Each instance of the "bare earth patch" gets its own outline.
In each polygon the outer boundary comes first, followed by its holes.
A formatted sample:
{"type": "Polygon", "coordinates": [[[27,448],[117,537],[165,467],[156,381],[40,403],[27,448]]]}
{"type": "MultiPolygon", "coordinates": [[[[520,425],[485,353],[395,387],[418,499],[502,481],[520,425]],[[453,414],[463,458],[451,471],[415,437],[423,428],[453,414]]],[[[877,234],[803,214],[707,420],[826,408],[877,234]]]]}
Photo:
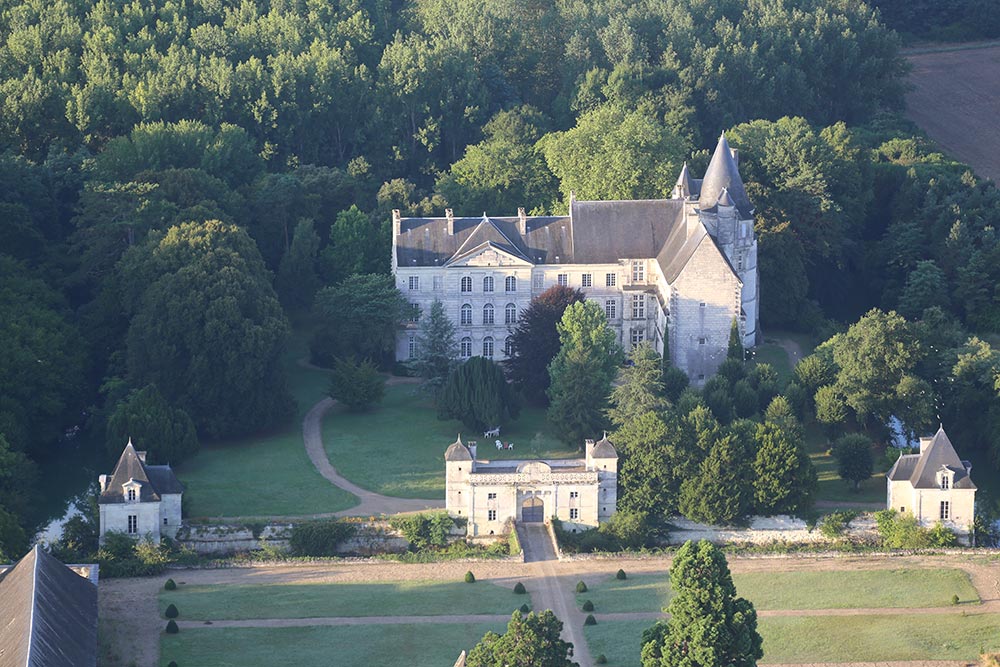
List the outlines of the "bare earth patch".
{"type": "Polygon", "coordinates": [[[928,53],[912,54],[906,58],[913,67],[907,82],[914,87],[907,95],[907,116],[925,130],[929,136],[956,158],[971,165],[980,176],[1000,182],[1000,134],[996,130],[996,120],[1000,114],[1000,47],[995,45],[979,48],[928,53]]]}

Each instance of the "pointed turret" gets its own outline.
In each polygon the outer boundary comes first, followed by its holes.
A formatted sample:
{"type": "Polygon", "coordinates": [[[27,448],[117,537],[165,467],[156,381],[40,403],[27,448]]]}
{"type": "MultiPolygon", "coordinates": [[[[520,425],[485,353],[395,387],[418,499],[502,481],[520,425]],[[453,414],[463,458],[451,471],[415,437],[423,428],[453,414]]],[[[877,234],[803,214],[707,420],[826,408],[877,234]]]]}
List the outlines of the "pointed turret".
{"type": "Polygon", "coordinates": [[[673,190],[672,198],[677,199],[687,199],[691,194],[691,181],[687,162],[685,162],[683,166],[678,179],[673,190]]]}
{"type": "Polygon", "coordinates": [[[739,211],[744,218],[750,218],[752,207],[748,198],[733,155],[724,134],[722,134],[706,171],[701,187],[699,199],[699,207],[704,210],[710,209],[718,203],[724,189],[728,190],[728,194],[739,211]]]}

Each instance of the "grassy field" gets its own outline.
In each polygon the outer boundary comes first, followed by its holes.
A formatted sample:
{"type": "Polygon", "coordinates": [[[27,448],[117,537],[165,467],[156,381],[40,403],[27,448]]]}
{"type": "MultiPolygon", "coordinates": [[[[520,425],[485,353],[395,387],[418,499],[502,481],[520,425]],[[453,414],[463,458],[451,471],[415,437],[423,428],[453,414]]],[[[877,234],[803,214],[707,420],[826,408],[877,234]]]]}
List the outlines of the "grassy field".
{"type": "Polygon", "coordinates": [[[505,442],[514,442],[515,450],[499,452],[478,433],[470,433],[459,421],[439,421],[429,397],[414,384],[388,386],[385,399],[379,408],[367,413],[351,413],[339,407],[326,416],[323,426],[323,438],[328,456],[340,473],[363,488],[391,496],[414,498],[443,498],[445,481],[443,456],[446,448],[462,432],[464,442],[479,440],[479,458],[557,458],[575,456],[576,452],[557,440],[547,432],[544,411],[536,408],[523,409],[518,420],[503,427],[500,438],[505,442]]]}
{"type": "MultiPolygon", "coordinates": [[[[922,614],[918,615],[882,616],[867,615],[849,616],[768,617],[759,619],[759,630],[764,640],[764,657],[760,663],[865,662],[917,660],[976,660],[982,650],[1000,650],[1000,614],[922,614]]],[[[638,667],[642,632],[651,625],[653,621],[609,621],[586,627],[584,631],[592,655],[605,654],[611,667],[638,667]]]]}
{"type": "Polygon", "coordinates": [[[767,363],[771,365],[778,375],[782,387],[792,378],[792,364],[785,350],[779,345],[772,343],[764,343],[759,345],[753,350],[749,359],[751,364],[767,363]]]}
{"type": "Polygon", "coordinates": [[[296,416],[279,432],[231,442],[203,443],[200,453],[176,469],[179,478],[187,486],[184,497],[186,517],[215,517],[290,516],[333,512],[349,508],[358,503],[353,495],[332,485],[317,472],[305,453],[301,433],[301,417],[326,394],[329,380],[326,372],[304,368],[296,361],[306,356],[306,346],[303,338],[297,336],[291,342],[284,358],[290,387],[297,404],[296,416]]]}
{"type": "Polygon", "coordinates": [[[530,596],[515,594],[509,589],[482,582],[470,585],[463,582],[407,581],[379,583],[343,583],[321,584],[180,586],[176,591],[160,591],[161,612],[171,603],[175,604],[185,619],[206,620],[237,620],[261,618],[302,618],[415,615],[482,614],[509,614],[526,602],[530,606],[530,596]]]}
{"type": "MultiPolygon", "coordinates": [[[[978,602],[979,598],[966,573],[957,569],[897,569],[889,570],[764,572],[736,573],[733,577],[738,593],[752,602],[758,610],[792,609],[888,608],[948,606],[956,593],[964,604],[978,602]]],[[[665,607],[672,596],[668,581],[668,574],[658,575],[635,575],[624,581],[610,579],[591,586],[587,593],[577,595],[578,607],[588,598],[595,604],[595,613],[642,612],[655,612],[665,607]]]]}
{"type": "Polygon", "coordinates": [[[176,635],[162,635],[160,666],[165,667],[172,659],[184,667],[272,667],[276,665],[294,665],[298,667],[364,667],[405,664],[409,667],[439,667],[453,664],[460,652],[475,644],[489,631],[502,632],[506,624],[469,623],[465,624],[404,624],[381,627],[349,626],[286,628],[209,628],[187,629],[176,635]]]}

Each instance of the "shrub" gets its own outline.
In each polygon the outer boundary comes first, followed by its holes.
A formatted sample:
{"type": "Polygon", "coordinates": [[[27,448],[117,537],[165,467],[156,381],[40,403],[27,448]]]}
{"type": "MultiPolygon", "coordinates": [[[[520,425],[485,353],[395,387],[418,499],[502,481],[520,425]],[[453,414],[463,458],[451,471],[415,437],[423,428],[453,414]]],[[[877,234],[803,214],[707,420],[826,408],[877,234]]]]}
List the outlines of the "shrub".
{"type": "Polygon", "coordinates": [[[512,591],[516,594],[524,594],[527,592],[525,587],[522,582],[517,582],[512,591]]]}
{"type": "Polygon", "coordinates": [[[588,614],[584,622],[585,627],[586,626],[592,626],[597,624],[596,618],[592,614],[588,614]]]}
{"type": "Polygon", "coordinates": [[[353,359],[337,359],[331,374],[330,396],[345,405],[351,411],[363,411],[373,404],[380,403],[384,396],[386,378],[379,373],[375,365],[369,359],[359,362],[353,359]]]}
{"type": "Polygon", "coordinates": [[[616,579],[619,580],[626,580],[627,576],[624,570],[623,569],[619,569],[616,574],[616,579]]]}
{"type": "Polygon", "coordinates": [[[831,513],[822,517],[819,523],[819,529],[821,534],[829,539],[833,539],[842,535],[853,520],[858,516],[858,512],[852,511],[840,511],[831,513]]]}
{"type": "Polygon", "coordinates": [[[953,605],[957,605],[960,603],[960,599],[958,595],[954,593],[951,599],[951,604],[953,605]]]}
{"type": "Polygon", "coordinates": [[[929,530],[919,525],[915,517],[908,513],[902,514],[890,509],[875,512],[876,523],[884,547],[909,549],[914,548],[939,547],[953,546],[957,544],[957,538],[954,533],[940,523],[929,530]]]}
{"type": "Polygon", "coordinates": [[[577,583],[576,588],[576,592],[579,593],[583,593],[588,591],[588,588],[585,583],[582,580],[577,583]]]}
{"type": "Polygon", "coordinates": [[[526,604],[522,604],[519,610],[522,614],[527,614],[531,611],[530,610],[529,606],[526,604]]]}
{"type": "Polygon", "coordinates": [[[430,548],[442,548],[446,546],[449,533],[455,525],[454,521],[445,511],[432,513],[396,516],[391,517],[389,521],[392,528],[400,532],[409,543],[411,551],[421,551],[430,548]]]}
{"type": "Polygon", "coordinates": [[[178,667],[178,665],[176,661],[170,661],[167,666],[168,667],[178,667]]]}
{"type": "Polygon", "coordinates": [[[324,520],[303,523],[293,525],[289,545],[292,554],[298,556],[332,556],[337,555],[337,547],[355,533],[356,525],[336,520],[324,520]]]}
{"type": "Polygon", "coordinates": [[[464,577],[465,584],[466,583],[475,583],[476,580],[473,573],[471,571],[467,571],[464,577]]]}
{"type": "Polygon", "coordinates": [[[176,590],[177,586],[174,580],[171,578],[166,581],[164,585],[164,589],[169,591],[176,590]]]}
{"type": "Polygon", "coordinates": [[[930,542],[930,546],[937,547],[948,547],[957,545],[958,542],[957,537],[953,532],[940,523],[936,523],[928,532],[928,537],[930,542]]]}
{"type": "Polygon", "coordinates": [[[598,654],[595,659],[595,663],[598,664],[605,664],[607,663],[607,659],[605,655],[603,654],[598,654]]]}
{"type": "Polygon", "coordinates": [[[167,634],[176,634],[180,631],[174,619],[170,619],[167,624],[165,630],[167,634]]]}
{"type": "Polygon", "coordinates": [[[179,613],[178,609],[173,603],[169,604],[164,613],[165,617],[169,619],[174,619],[178,617],[179,613]]]}
{"type": "Polygon", "coordinates": [[[594,603],[590,600],[586,600],[582,606],[582,610],[586,612],[592,612],[594,609],[594,603]]]}

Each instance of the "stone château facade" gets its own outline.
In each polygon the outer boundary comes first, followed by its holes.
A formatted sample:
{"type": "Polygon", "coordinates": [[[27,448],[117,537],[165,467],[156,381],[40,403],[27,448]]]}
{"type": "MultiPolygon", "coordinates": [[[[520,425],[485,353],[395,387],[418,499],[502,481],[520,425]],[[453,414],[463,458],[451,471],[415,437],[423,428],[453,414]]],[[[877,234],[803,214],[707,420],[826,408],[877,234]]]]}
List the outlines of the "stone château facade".
{"type": "Polygon", "coordinates": [[[508,522],[546,522],[553,517],[560,519],[568,530],[592,528],[607,520],[616,511],[618,455],[606,436],[598,442],[587,440],[584,459],[532,460],[478,460],[476,444],[465,445],[460,438],[448,448],[445,455],[446,475],[446,509],[452,517],[466,517],[468,534],[472,536],[500,534],[508,522]]]}
{"type": "Polygon", "coordinates": [[[738,171],[737,156],[722,136],[703,179],[692,179],[685,164],[670,199],[626,201],[577,201],[571,197],[568,216],[526,216],[522,208],[516,217],[454,217],[449,208],[444,218],[403,218],[394,210],[392,266],[397,286],[412,305],[410,320],[397,336],[396,358],[403,361],[417,355],[421,317],[436,299],[441,300],[457,327],[461,357],[482,356],[499,359],[507,357],[509,333],[533,297],[556,284],[582,289],[589,299],[601,305],[625,349],[647,340],[661,353],[668,346],[671,362],[686,372],[694,384],[701,384],[724,361],[732,322],[737,320],[746,347],[754,346],[759,336],[759,299],[757,253],[753,212],[738,171]]]}
{"type": "Polygon", "coordinates": [[[164,536],[174,539],[181,524],[181,501],[183,488],[169,465],[147,465],[145,451],[137,451],[129,440],[112,474],[99,476],[100,488],[99,504],[100,522],[100,539],[102,543],[107,532],[119,532],[157,542],[164,536]]]}
{"type": "Polygon", "coordinates": [[[887,473],[887,508],[914,515],[920,524],[929,526],[939,522],[959,535],[968,536],[971,532],[974,516],[976,486],[971,479],[971,463],[960,459],[943,427],[934,436],[920,438],[920,454],[902,455],[887,473]]]}

